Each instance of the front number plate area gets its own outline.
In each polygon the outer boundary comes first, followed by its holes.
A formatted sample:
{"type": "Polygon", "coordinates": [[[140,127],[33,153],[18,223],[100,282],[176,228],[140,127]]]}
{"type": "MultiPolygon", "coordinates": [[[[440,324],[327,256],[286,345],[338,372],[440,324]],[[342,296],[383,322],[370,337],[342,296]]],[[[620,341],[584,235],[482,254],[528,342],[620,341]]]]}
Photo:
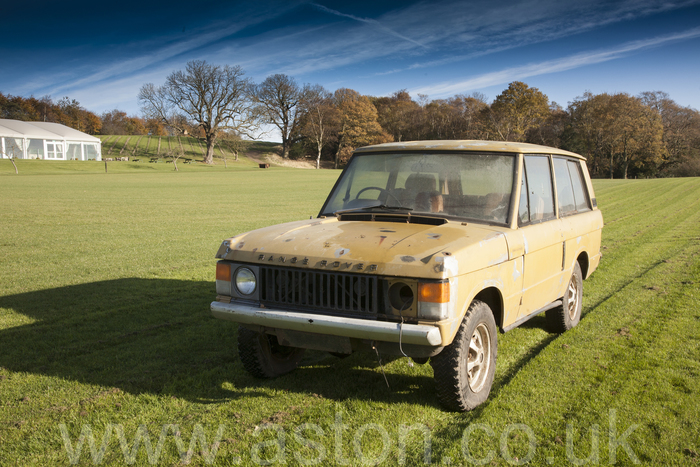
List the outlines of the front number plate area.
{"type": "Polygon", "coordinates": [[[278,342],[282,345],[287,346],[348,354],[352,353],[352,348],[350,338],[346,337],[319,334],[296,331],[278,329],[276,332],[278,342]]]}

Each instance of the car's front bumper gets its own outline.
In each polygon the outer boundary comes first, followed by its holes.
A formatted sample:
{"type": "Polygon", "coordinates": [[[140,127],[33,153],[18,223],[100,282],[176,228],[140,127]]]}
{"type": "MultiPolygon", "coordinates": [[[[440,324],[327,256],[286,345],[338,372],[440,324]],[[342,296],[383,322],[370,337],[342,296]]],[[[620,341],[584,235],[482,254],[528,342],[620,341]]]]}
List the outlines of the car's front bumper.
{"type": "Polygon", "coordinates": [[[226,303],[215,301],[211,303],[211,311],[214,317],[243,324],[295,331],[368,340],[429,346],[439,346],[442,342],[440,330],[437,326],[397,323],[296,312],[272,308],[264,308],[238,303],[226,303]]]}

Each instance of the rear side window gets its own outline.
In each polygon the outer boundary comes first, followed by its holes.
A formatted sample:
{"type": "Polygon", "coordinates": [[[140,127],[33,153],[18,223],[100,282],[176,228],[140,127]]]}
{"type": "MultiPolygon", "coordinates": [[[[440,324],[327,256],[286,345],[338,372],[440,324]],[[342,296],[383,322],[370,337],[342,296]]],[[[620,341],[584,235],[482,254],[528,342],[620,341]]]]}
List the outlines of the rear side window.
{"type": "Polygon", "coordinates": [[[521,179],[521,197],[519,205],[519,219],[521,224],[533,222],[538,222],[555,218],[554,203],[550,165],[548,156],[530,155],[526,155],[524,159],[524,168],[523,175],[521,179]]]}
{"type": "Polygon", "coordinates": [[[581,170],[580,163],[573,161],[567,161],[571,178],[577,210],[579,212],[591,210],[589,199],[584,183],[583,175],[581,170]]]}
{"type": "Polygon", "coordinates": [[[557,191],[557,196],[559,212],[562,216],[568,215],[576,212],[576,205],[572,183],[567,160],[554,157],[553,162],[557,191]]]}
{"type": "Polygon", "coordinates": [[[554,158],[553,161],[555,177],[557,189],[557,197],[560,216],[565,216],[579,212],[586,211],[590,209],[584,187],[579,164],[574,161],[561,158],[554,158]]]}

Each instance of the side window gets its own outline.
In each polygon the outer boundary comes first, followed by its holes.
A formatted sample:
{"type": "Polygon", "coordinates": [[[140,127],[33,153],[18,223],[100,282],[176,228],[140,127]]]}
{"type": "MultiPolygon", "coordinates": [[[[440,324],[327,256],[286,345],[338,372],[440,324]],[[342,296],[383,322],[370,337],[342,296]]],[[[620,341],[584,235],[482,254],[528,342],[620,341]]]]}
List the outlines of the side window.
{"type": "MultiPolygon", "coordinates": [[[[525,173],[527,189],[527,203],[529,210],[529,222],[537,222],[554,218],[554,202],[549,156],[527,155],[524,160],[525,164],[525,173]]],[[[521,213],[521,222],[526,222],[522,217],[522,210],[521,213]]],[[[521,196],[521,205],[522,207],[523,201],[521,196]]]]}
{"type": "Polygon", "coordinates": [[[554,158],[553,162],[557,191],[557,196],[559,212],[562,217],[576,212],[577,210],[569,167],[566,159],[554,158]]]}
{"type": "Polygon", "coordinates": [[[523,171],[521,179],[521,187],[519,205],[519,211],[518,215],[520,224],[527,224],[530,220],[530,214],[528,202],[528,191],[526,178],[525,171],[523,171]]]}
{"type": "Polygon", "coordinates": [[[587,191],[586,191],[581,170],[580,163],[573,161],[567,161],[573,189],[577,212],[587,211],[591,209],[588,198],[587,191]]]}

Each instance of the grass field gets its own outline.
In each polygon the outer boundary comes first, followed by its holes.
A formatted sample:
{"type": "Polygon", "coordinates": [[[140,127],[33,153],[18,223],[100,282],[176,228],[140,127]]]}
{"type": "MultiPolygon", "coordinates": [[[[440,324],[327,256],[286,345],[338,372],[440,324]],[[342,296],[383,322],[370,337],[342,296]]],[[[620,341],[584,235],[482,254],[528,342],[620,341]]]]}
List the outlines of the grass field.
{"type": "Polygon", "coordinates": [[[259,464],[380,465],[509,465],[700,465],[700,179],[593,182],[605,219],[603,259],[597,272],[584,283],[584,314],[579,326],[561,336],[547,333],[542,317],[500,336],[496,379],[488,402],[469,414],[445,413],[436,402],[430,365],[410,365],[406,358],[384,364],[389,390],[374,356],[357,354],[342,360],[320,352],[308,352],[299,370],[273,381],[256,380],[243,371],[236,352],[236,324],[211,319],[208,309],[214,292],[214,254],[222,239],[238,232],[315,215],[339,172],[274,168],[263,171],[245,163],[232,168],[185,166],[178,173],[164,164],[122,165],[104,174],[104,164],[19,161],[19,176],[8,161],[0,161],[0,458],[0,465],[149,465],[255,465],[259,464]]]}

